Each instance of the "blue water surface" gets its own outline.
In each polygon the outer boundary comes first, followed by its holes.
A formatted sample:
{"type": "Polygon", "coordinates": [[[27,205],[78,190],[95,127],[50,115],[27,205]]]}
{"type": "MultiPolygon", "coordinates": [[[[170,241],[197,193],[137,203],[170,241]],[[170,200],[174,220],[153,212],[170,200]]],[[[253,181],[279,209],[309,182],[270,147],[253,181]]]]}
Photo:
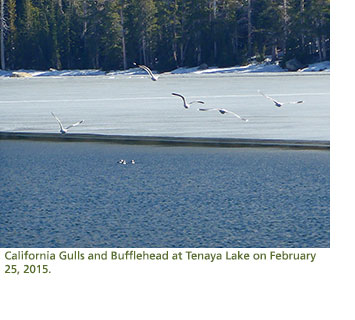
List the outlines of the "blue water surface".
{"type": "Polygon", "coordinates": [[[0,247],[118,247],[261,247],[329,247],[329,151],[234,148],[145,146],[81,142],[41,142],[0,140],[0,207],[0,247]],[[116,162],[121,159],[135,160],[136,164],[121,165],[116,162]]]}

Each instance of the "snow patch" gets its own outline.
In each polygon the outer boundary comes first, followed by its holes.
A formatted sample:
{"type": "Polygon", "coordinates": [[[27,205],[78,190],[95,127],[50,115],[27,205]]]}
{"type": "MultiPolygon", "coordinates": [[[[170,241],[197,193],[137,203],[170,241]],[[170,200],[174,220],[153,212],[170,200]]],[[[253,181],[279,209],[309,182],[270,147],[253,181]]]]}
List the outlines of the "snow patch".
{"type": "Polygon", "coordinates": [[[10,77],[12,73],[12,71],[0,70],[0,77],[10,77]]]}
{"type": "Polygon", "coordinates": [[[224,68],[210,68],[206,70],[197,71],[196,73],[200,74],[211,73],[245,73],[266,72],[285,72],[284,68],[283,70],[278,64],[258,63],[260,64],[251,64],[244,66],[239,66],[224,68]]]}
{"type": "Polygon", "coordinates": [[[165,73],[168,74],[183,74],[192,73],[198,71],[198,67],[189,67],[191,68],[185,67],[182,67],[178,68],[170,72],[165,73]]]}
{"type": "Polygon", "coordinates": [[[262,63],[256,64],[258,63],[254,63],[244,66],[237,66],[222,68],[215,67],[211,67],[207,69],[201,70],[197,67],[186,68],[182,67],[179,68],[170,72],[172,74],[187,74],[191,73],[196,74],[204,74],[227,73],[244,73],[267,72],[285,72],[285,70],[281,68],[278,64],[262,63]]]}
{"type": "Polygon", "coordinates": [[[89,69],[87,70],[60,70],[40,71],[36,71],[32,72],[33,77],[34,76],[94,76],[103,75],[107,74],[105,72],[100,70],[89,69]]]}
{"type": "Polygon", "coordinates": [[[19,69],[21,70],[13,71],[6,71],[0,70],[0,76],[10,77],[12,76],[14,72],[22,72],[30,74],[32,77],[53,76],[94,76],[103,75],[107,74],[104,71],[91,69],[85,70],[55,70],[55,69],[44,71],[29,70],[23,69],[19,69]]]}
{"type": "Polygon", "coordinates": [[[316,72],[323,71],[330,72],[330,61],[322,61],[324,62],[320,62],[312,64],[311,64],[307,67],[299,71],[302,72],[316,72]]]}
{"type": "MultiPolygon", "coordinates": [[[[122,75],[126,75],[130,76],[135,75],[147,75],[147,72],[143,70],[140,68],[130,68],[132,69],[122,70],[115,71],[111,71],[107,73],[106,74],[106,75],[111,76],[122,75]]],[[[152,70],[153,75],[154,74],[158,74],[158,72],[152,70]]]]}
{"type": "MultiPolygon", "coordinates": [[[[258,73],[287,72],[287,70],[283,69],[276,63],[262,62],[264,63],[254,63],[244,66],[236,66],[224,68],[212,67],[200,71],[198,67],[181,67],[169,72],[162,73],[165,75],[176,74],[229,74],[258,73]]],[[[102,75],[113,76],[120,75],[127,76],[147,74],[145,71],[138,68],[132,68],[127,70],[106,72],[104,71],[92,69],[84,70],[57,70],[53,69],[45,71],[27,70],[17,70],[17,72],[25,72],[31,74],[32,77],[38,77],[49,76],[53,77],[64,76],[104,76],[102,75]]],[[[321,71],[330,72],[330,61],[322,61],[324,62],[314,63],[298,72],[317,72],[321,71]]],[[[0,77],[11,77],[14,71],[0,70],[0,77]]],[[[155,70],[153,73],[158,74],[155,70]]]]}

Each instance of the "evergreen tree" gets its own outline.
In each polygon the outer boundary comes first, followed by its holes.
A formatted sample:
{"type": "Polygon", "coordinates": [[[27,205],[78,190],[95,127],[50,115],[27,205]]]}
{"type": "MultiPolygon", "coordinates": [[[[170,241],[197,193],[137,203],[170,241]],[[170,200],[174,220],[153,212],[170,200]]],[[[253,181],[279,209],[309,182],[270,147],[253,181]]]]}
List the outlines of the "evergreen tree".
{"type": "Polygon", "coordinates": [[[283,62],[294,57],[305,63],[329,59],[330,23],[330,0],[325,0],[0,0],[2,5],[1,18],[1,66],[7,65],[10,69],[19,68],[39,69],[58,68],[81,68],[124,69],[131,67],[133,62],[145,64],[159,70],[170,70],[180,66],[194,66],[205,63],[209,65],[226,66],[246,63],[249,58],[255,55],[260,61],[269,55],[275,60],[279,58],[277,54],[283,54],[283,62]]]}
{"type": "Polygon", "coordinates": [[[7,35],[5,41],[5,47],[7,48],[6,53],[6,57],[7,64],[10,69],[14,69],[16,63],[17,43],[17,33],[16,20],[17,16],[16,9],[16,1],[14,0],[7,0],[7,7],[6,5],[7,12],[7,16],[8,26],[7,35]]]}
{"type": "Polygon", "coordinates": [[[295,57],[304,63],[309,63],[329,59],[330,43],[330,0],[290,0],[290,30],[287,45],[288,50],[284,60],[290,59],[295,57]]]}
{"type": "Polygon", "coordinates": [[[131,57],[130,64],[136,61],[146,65],[152,65],[154,59],[153,54],[155,45],[154,41],[155,32],[157,28],[155,15],[156,13],[156,8],[153,0],[132,0],[127,3],[126,11],[127,31],[127,42],[128,44],[127,49],[129,52],[129,57],[131,57]]]}
{"type": "Polygon", "coordinates": [[[0,63],[1,69],[5,69],[5,31],[6,27],[5,14],[4,0],[0,0],[0,63]]]}

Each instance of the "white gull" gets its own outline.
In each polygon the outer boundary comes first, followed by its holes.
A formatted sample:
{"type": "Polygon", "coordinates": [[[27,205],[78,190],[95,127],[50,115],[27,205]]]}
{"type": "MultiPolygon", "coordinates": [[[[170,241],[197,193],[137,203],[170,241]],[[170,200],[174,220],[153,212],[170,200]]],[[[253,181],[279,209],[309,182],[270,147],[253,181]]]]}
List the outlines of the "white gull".
{"type": "Polygon", "coordinates": [[[54,113],[51,112],[52,116],[56,119],[60,127],[60,133],[62,134],[66,134],[69,128],[74,127],[84,122],[84,120],[82,120],[73,124],[69,125],[68,127],[64,128],[61,122],[54,114],[54,113]]]}

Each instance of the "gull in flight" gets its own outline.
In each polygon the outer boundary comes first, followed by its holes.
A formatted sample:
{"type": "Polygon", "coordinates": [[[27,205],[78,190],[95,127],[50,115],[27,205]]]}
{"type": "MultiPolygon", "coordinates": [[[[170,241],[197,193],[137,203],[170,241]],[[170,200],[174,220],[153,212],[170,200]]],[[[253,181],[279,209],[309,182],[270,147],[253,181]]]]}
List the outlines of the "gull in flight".
{"type": "Polygon", "coordinates": [[[158,76],[155,76],[150,69],[151,68],[146,67],[148,66],[143,65],[139,65],[134,62],[133,64],[138,67],[142,69],[148,73],[150,75],[151,79],[151,80],[156,81],[158,80],[158,76]]]}
{"type": "Polygon", "coordinates": [[[210,111],[215,110],[221,113],[222,114],[230,113],[231,114],[237,117],[241,120],[247,122],[250,120],[244,118],[233,112],[222,108],[200,108],[197,110],[202,111],[210,111]]]}
{"type": "Polygon", "coordinates": [[[266,98],[272,100],[276,107],[280,107],[285,104],[299,104],[305,102],[301,100],[300,101],[288,102],[280,102],[266,95],[262,92],[259,89],[258,92],[266,98]]]}
{"type": "Polygon", "coordinates": [[[51,112],[51,113],[53,116],[57,121],[60,127],[60,133],[62,134],[66,134],[69,128],[74,127],[84,122],[84,120],[82,120],[73,124],[68,126],[69,127],[64,128],[60,120],[51,112]]]}
{"type": "Polygon", "coordinates": [[[199,100],[188,102],[190,103],[187,103],[185,97],[182,95],[176,93],[172,93],[172,95],[180,97],[183,100],[184,108],[188,109],[189,108],[191,104],[195,103],[199,103],[204,104],[204,102],[199,100]]]}

